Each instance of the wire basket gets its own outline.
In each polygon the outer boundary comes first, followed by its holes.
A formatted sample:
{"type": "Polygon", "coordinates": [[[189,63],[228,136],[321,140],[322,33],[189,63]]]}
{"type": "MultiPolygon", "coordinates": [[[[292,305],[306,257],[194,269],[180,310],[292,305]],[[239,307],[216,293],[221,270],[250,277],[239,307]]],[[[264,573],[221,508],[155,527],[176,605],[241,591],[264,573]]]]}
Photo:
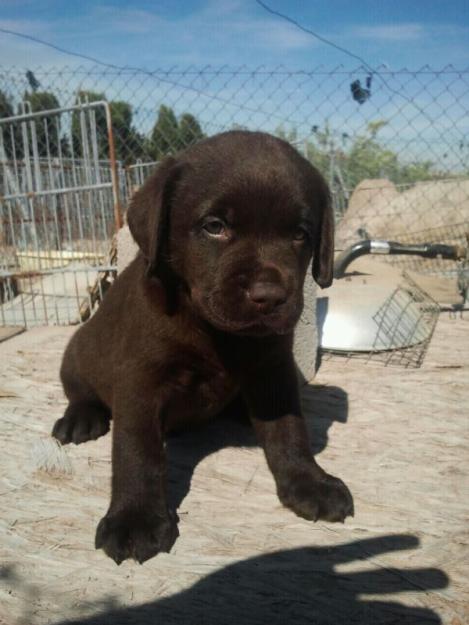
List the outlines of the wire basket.
{"type": "Polygon", "coordinates": [[[369,350],[356,351],[320,348],[321,360],[329,360],[333,358],[359,359],[369,362],[377,362],[386,366],[395,365],[407,368],[417,368],[421,366],[429,345],[439,316],[440,308],[437,302],[414,282],[408,275],[404,272],[402,284],[398,285],[379,307],[372,318],[376,326],[376,332],[374,340],[369,350]]]}

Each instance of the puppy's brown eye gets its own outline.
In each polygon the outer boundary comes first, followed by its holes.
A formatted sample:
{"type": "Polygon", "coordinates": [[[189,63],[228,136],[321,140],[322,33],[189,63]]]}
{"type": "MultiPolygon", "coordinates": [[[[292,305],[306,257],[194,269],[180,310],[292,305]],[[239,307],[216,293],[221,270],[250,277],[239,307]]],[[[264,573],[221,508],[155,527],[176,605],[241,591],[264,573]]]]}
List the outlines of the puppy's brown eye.
{"type": "Polygon", "coordinates": [[[295,231],[294,236],[294,240],[297,241],[304,241],[307,237],[307,233],[303,228],[299,228],[295,231]]]}
{"type": "Polygon", "coordinates": [[[214,236],[223,236],[226,231],[226,226],[222,220],[216,219],[211,219],[204,223],[203,228],[209,235],[214,236]]]}

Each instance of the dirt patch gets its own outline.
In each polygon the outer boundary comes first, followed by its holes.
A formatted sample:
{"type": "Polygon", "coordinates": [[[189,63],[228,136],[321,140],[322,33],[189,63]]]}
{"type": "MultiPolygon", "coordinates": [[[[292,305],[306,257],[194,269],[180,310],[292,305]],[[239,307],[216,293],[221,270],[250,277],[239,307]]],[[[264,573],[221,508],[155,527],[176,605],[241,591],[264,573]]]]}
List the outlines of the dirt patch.
{"type": "Polygon", "coordinates": [[[53,423],[66,406],[57,376],[62,352],[73,328],[36,328],[1,344],[0,455],[0,623],[8,625],[58,624],[72,618],[90,624],[119,623],[180,625],[184,623],[248,624],[296,622],[326,624],[469,623],[468,599],[469,551],[467,482],[469,470],[468,426],[469,384],[468,319],[442,316],[423,367],[414,371],[347,361],[329,361],[322,365],[315,385],[304,388],[303,401],[318,462],[347,482],[355,498],[355,517],[341,526],[301,520],[279,505],[271,475],[249,429],[237,423],[215,423],[193,436],[173,438],[168,447],[171,495],[180,517],[180,536],[171,553],[158,556],[141,566],[129,561],[118,567],[93,546],[95,526],[109,504],[111,436],[83,445],[64,448],[67,463],[43,464],[43,453],[53,423]]]}

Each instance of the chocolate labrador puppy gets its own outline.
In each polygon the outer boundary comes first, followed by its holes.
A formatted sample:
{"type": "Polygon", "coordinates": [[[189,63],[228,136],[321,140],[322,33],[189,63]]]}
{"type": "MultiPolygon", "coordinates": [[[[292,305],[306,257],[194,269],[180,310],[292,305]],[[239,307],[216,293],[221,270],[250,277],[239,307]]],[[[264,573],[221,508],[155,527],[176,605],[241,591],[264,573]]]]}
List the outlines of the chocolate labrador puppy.
{"type": "Polygon", "coordinates": [[[333,245],[333,217],[327,185],[317,170],[285,141],[260,132],[234,131],[211,137],[162,162],[132,200],[128,213],[128,224],[141,252],[116,280],[94,316],[74,334],[65,352],[60,375],[69,404],[63,417],[56,422],[52,434],[62,443],[80,443],[106,434],[113,418],[112,468],[112,494],[109,510],[97,527],[96,544],[118,563],[129,557],[141,563],[162,551],[168,553],[178,535],[177,515],[168,507],[166,489],[165,436],[168,431],[216,415],[240,392],[249,409],[251,421],[275,480],[280,502],[307,520],[342,521],[353,512],[352,496],[342,481],[325,473],[312,458],[305,422],[301,414],[297,377],[292,352],[293,331],[302,311],[304,278],[312,257],[313,277],[322,288],[332,283],[333,245]]]}

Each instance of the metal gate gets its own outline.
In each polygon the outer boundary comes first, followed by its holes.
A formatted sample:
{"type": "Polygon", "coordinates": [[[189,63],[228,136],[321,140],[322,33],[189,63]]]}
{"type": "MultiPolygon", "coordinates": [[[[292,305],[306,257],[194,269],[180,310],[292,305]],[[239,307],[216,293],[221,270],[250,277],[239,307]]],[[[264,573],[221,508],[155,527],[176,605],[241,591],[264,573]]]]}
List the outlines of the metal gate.
{"type": "Polygon", "coordinates": [[[36,112],[27,109],[27,103],[22,103],[21,114],[0,120],[0,325],[28,326],[78,323],[89,315],[94,295],[92,291],[101,288],[102,278],[115,270],[110,254],[112,236],[121,224],[121,213],[119,199],[119,172],[115,157],[110,108],[106,101],[79,103],[72,107],[36,112]]]}

